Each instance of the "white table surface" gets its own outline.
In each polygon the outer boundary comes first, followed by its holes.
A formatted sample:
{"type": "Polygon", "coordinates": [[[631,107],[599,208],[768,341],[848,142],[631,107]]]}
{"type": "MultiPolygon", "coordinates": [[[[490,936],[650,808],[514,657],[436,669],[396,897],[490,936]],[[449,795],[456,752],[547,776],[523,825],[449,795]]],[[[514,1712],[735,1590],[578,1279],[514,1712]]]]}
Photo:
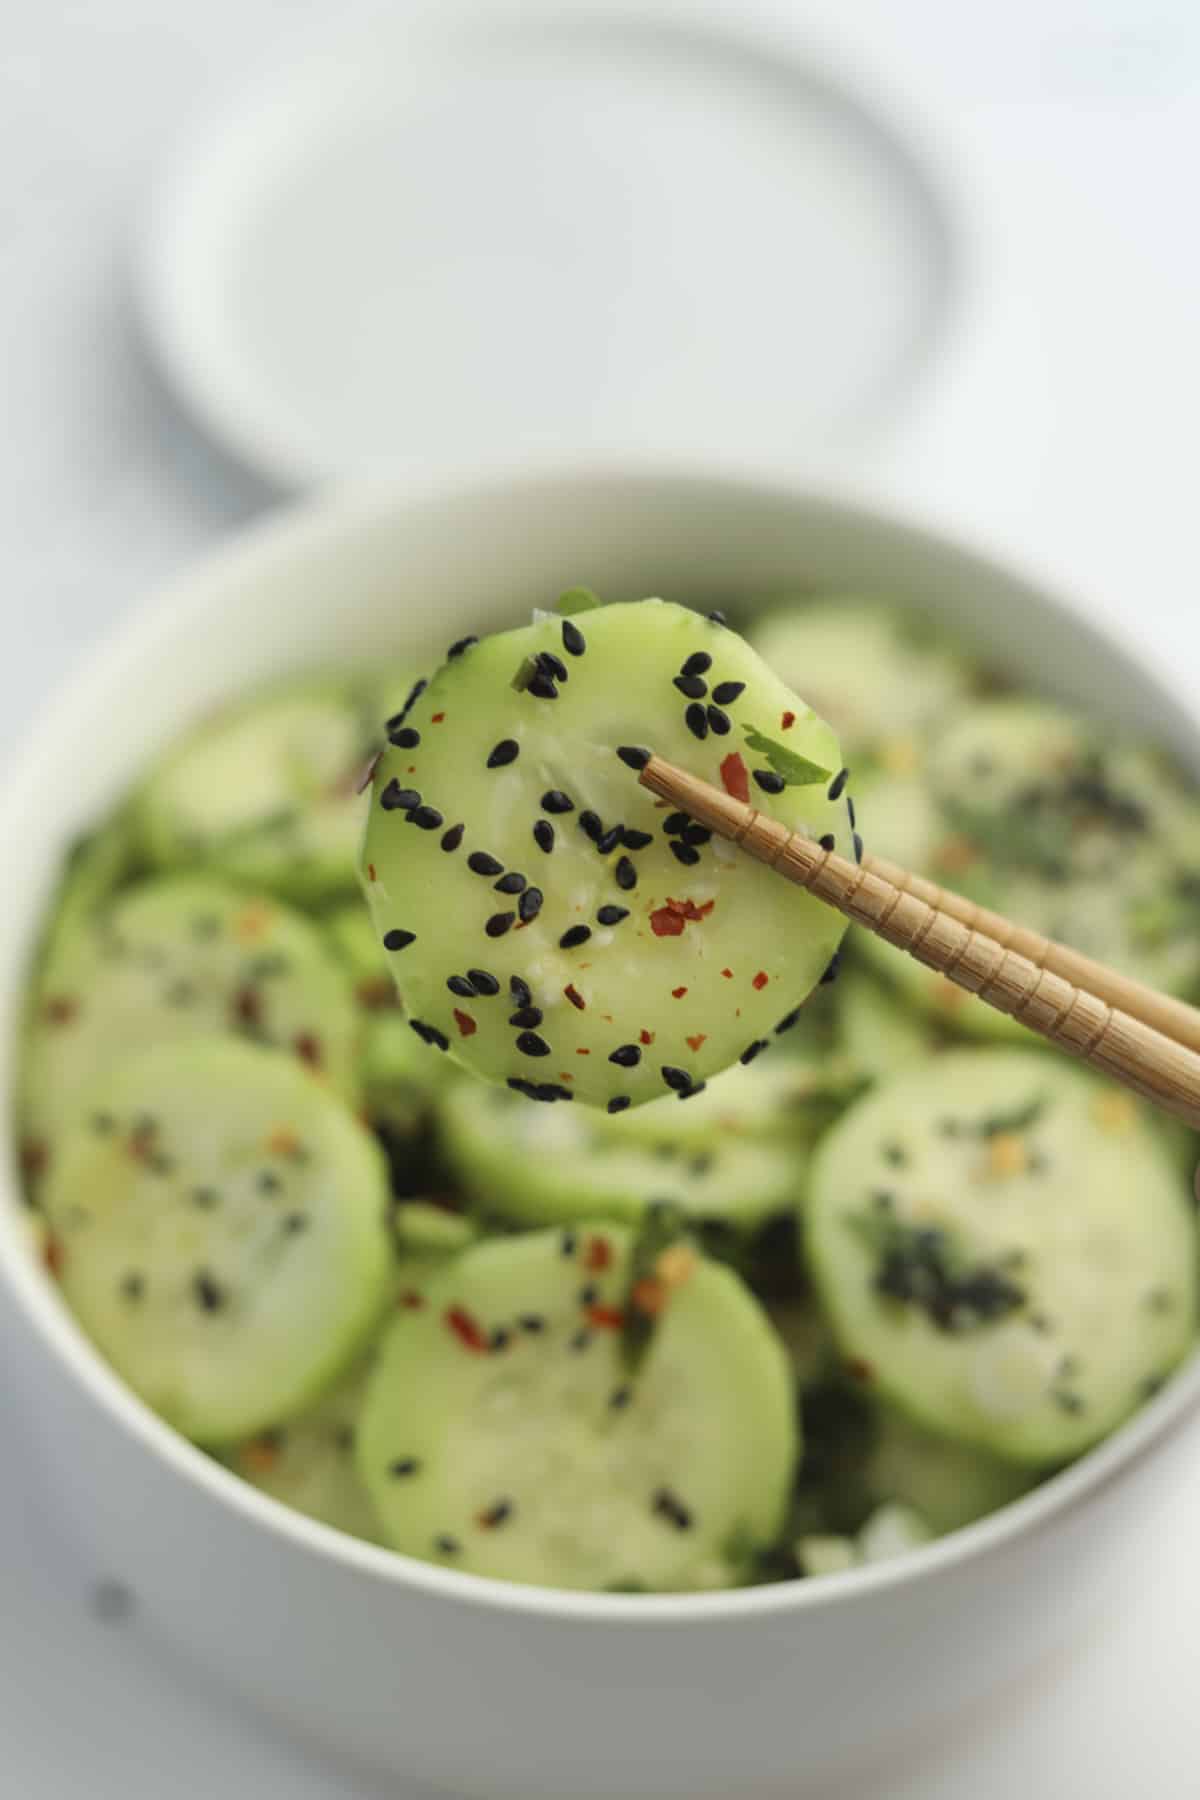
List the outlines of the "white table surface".
{"type": "MultiPolygon", "coordinates": [[[[1022,0],[982,7],[946,0],[856,0],[856,6],[764,0],[761,9],[897,72],[958,144],[976,206],[976,292],[924,405],[877,462],[878,479],[1046,565],[1139,633],[1150,657],[1198,661],[1200,626],[1192,558],[1195,468],[1192,422],[1200,409],[1200,243],[1195,230],[1195,170],[1200,159],[1200,11],[1186,0],[1022,0]]],[[[332,17],[332,0],[59,0],[7,0],[0,42],[0,342],[5,347],[0,472],[0,758],[55,683],[147,589],[261,508],[271,497],[206,451],[160,390],[135,342],[123,285],[126,249],[150,178],[184,122],[200,117],[255,65],[286,54],[332,17]]],[[[136,1618],[105,1626],[88,1609],[93,1572],[49,1534],[10,1429],[0,1504],[0,1792],[27,1800],[190,1800],[218,1792],[276,1800],[361,1800],[370,1790],[310,1759],[206,1692],[140,1640],[136,1618]]],[[[1001,1698],[949,1758],[890,1769],[868,1800],[1126,1799],[1134,1791],[1180,1800],[1200,1792],[1190,1728],[1200,1595],[1200,1459],[1164,1542],[1129,1548],[1147,1564],[1146,1605],[1033,1692],[1001,1698]]],[[[341,15],[370,13],[370,0],[346,0],[341,15]]]]}

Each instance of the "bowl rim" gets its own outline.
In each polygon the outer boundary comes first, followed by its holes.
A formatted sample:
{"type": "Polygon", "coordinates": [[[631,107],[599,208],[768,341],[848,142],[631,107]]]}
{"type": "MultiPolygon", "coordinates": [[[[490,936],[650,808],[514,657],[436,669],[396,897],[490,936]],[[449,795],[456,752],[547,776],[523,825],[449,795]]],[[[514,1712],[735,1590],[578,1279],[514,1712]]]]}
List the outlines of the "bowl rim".
{"type": "MultiPolygon", "coordinates": [[[[1013,1503],[899,1559],[822,1578],[700,1593],[620,1595],[522,1585],[441,1567],[349,1536],[286,1507],[241,1480],[155,1415],[106,1363],[73,1319],[28,1248],[11,1112],[5,1122],[3,1152],[9,1178],[0,1191],[0,1281],[53,1361],[121,1431],[182,1480],[302,1553],[403,1590],[414,1587],[431,1598],[517,1616],[603,1625],[686,1626],[784,1618],[931,1582],[969,1562],[1003,1554],[1026,1536],[1045,1530],[1124,1477],[1200,1408],[1200,1354],[1194,1352],[1156,1396],[1081,1458],[1013,1503]]],[[[137,605],[51,697],[8,770],[0,795],[0,844],[35,795],[44,749],[104,695],[121,691],[149,650],[174,633],[183,615],[197,621],[230,584],[240,584],[267,566],[302,560],[310,546],[369,531],[389,515],[439,504],[465,505],[504,493],[522,497],[631,483],[640,487],[719,488],[732,497],[817,508],[852,524],[856,519],[923,544],[935,555],[959,555],[1008,585],[1025,588],[1082,637],[1131,665],[1145,682],[1194,717],[1200,750],[1200,712],[1182,684],[1107,620],[1098,625],[1054,582],[924,507],[900,506],[844,472],[785,475],[745,463],[655,456],[523,462],[454,475],[438,472],[423,483],[381,476],[288,503],[221,543],[137,605]]]]}

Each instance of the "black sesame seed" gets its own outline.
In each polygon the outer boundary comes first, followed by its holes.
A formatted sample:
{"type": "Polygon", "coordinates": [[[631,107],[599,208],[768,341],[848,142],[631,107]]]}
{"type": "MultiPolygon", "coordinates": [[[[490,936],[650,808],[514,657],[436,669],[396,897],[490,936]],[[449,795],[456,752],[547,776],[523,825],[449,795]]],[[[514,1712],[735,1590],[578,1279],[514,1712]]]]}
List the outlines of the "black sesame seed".
{"type": "Polygon", "coordinates": [[[573,1352],[579,1353],[586,1349],[591,1343],[593,1334],[585,1328],[580,1328],[568,1342],[568,1348],[573,1352]]]}
{"type": "Polygon", "coordinates": [[[561,632],[563,644],[569,654],[577,657],[583,655],[586,650],[586,641],[584,635],[570,619],[564,619],[562,623],[561,632]]]}
{"type": "Polygon", "coordinates": [[[519,1317],[518,1323],[523,1330],[530,1334],[536,1335],[545,1329],[545,1320],[543,1316],[536,1314],[526,1314],[519,1317]]]}
{"type": "Polygon", "coordinates": [[[536,1031],[526,1030],[520,1033],[516,1039],[516,1047],[521,1053],[531,1057],[544,1057],[550,1054],[550,1047],[546,1042],[536,1031]]]}
{"type": "Polygon", "coordinates": [[[836,845],[836,840],[833,833],[826,833],[821,836],[818,841],[820,848],[828,852],[834,852],[836,845]]]}
{"type": "Polygon", "coordinates": [[[518,871],[509,871],[494,883],[494,890],[507,895],[513,895],[523,893],[527,885],[527,878],[518,871]]]}
{"type": "Polygon", "coordinates": [[[143,1297],[145,1290],[145,1278],[140,1272],[129,1272],[122,1278],[119,1291],[124,1299],[131,1302],[136,1302],[143,1297]]]}
{"type": "Polygon", "coordinates": [[[600,1293],[598,1286],[593,1283],[588,1283],[578,1293],[578,1304],[585,1309],[599,1303],[600,1293]]]}
{"type": "Polygon", "coordinates": [[[453,826],[444,833],[441,840],[441,850],[448,852],[453,852],[460,846],[464,833],[464,826],[461,822],[453,826]]]}
{"type": "Polygon", "coordinates": [[[542,1010],[532,1005],[524,1005],[516,1010],[508,1019],[509,1025],[519,1029],[530,1030],[536,1029],[543,1022],[543,1014],[542,1010]]]}
{"type": "Polygon", "coordinates": [[[203,1210],[210,1210],[219,1203],[219,1195],[216,1189],[209,1186],[201,1186],[193,1189],[190,1196],[192,1203],[203,1210]]]}
{"type": "Polygon", "coordinates": [[[754,1061],[759,1054],[768,1047],[768,1039],[758,1039],[749,1044],[739,1058],[740,1064],[747,1065],[754,1061]]]}
{"type": "Polygon", "coordinates": [[[518,975],[513,974],[509,979],[509,988],[513,1001],[518,1005],[530,1005],[532,998],[531,989],[526,981],[518,975]]]}
{"type": "Polygon", "coordinates": [[[479,641],[476,636],[468,635],[458,640],[450,646],[447,652],[447,660],[454,660],[479,641]]]}
{"type": "Polygon", "coordinates": [[[577,1235],[574,1231],[568,1230],[560,1236],[560,1252],[563,1256],[570,1257],[575,1255],[578,1247],[578,1240],[577,1235]]]}
{"type": "Polygon", "coordinates": [[[835,776],[827,791],[827,798],[832,802],[838,800],[842,795],[849,777],[849,770],[843,767],[835,776]]]}
{"type": "Polygon", "coordinates": [[[282,1223],[284,1231],[289,1235],[296,1235],[306,1230],[310,1222],[309,1217],[306,1213],[296,1211],[285,1215],[282,1223]]]}
{"type": "Polygon", "coordinates": [[[491,1351],[496,1352],[504,1349],[510,1342],[511,1334],[505,1327],[497,1327],[492,1332],[489,1339],[489,1347],[491,1351]]]}
{"type": "Polygon", "coordinates": [[[534,823],[532,835],[536,844],[547,855],[553,851],[555,843],[555,835],[554,828],[547,819],[540,819],[534,823]]]}
{"type": "Polygon", "coordinates": [[[906,1166],[908,1159],[907,1153],[902,1145],[894,1142],[889,1142],[882,1147],[882,1154],[885,1161],[892,1167],[899,1167],[906,1166]]]}
{"type": "Polygon", "coordinates": [[[707,709],[707,717],[709,728],[715,735],[722,736],[727,735],[731,729],[731,723],[726,713],[716,706],[710,705],[707,709]]]}
{"type": "Polygon", "coordinates": [[[394,928],[385,933],[382,941],[385,949],[393,952],[402,950],[415,941],[416,934],[399,928],[394,928]]]}
{"type": "Polygon", "coordinates": [[[587,941],[591,935],[591,930],[588,926],[580,924],[571,927],[559,938],[559,947],[565,949],[577,947],[587,941]]]}
{"type": "Polygon", "coordinates": [[[528,683],[526,691],[535,697],[547,699],[556,699],[558,695],[558,690],[553,680],[545,674],[538,672],[528,683]]]}
{"type": "Polygon", "coordinates": [[[833,955],[822,974],[818,985],[829,985],[835,981],[839,973],[841,957],[841,953],[839,949],[833,955]]]}
{"type": "Polygon", "coordinates": [[[625,827],[623,831],[623,841],[626,848],[634,851],[646,848],[653,842],[652,834],[643,830],[625,827]]]}
{"type": "Polygon", "coordinates": [[[557,655],[548,651],[542,651],[536,655],[535,660],[538,667],[549,679],[565,682],[569,679],[569,673],[567,667],[557,655]]]}
{"type": "Polygon", "coordinates": [[[259,1173],[257,1180],[257,1186],[260,1192],[268,1193],[279,1191],[282,1184],[279,1177],[273,1170],[265,1169],[259,1173]]]}
{"type": "Polygon", "coordinates": [[[388,1465],[388,1474],[394,1478],[406,1478],[418,1472],[421,1466],[419,1460],[410,1456],[395,1460],[388,1465]]]}
{"type": "Polygon", "coordinates": [[[680,692],[690,699],[697,700],[705,697],[708,692],[708,684],[699,676],[680,675],[674,678],[673,683],[680,692]]]}
{"type": "Polygon", "coordinates": [[[855,831],[852,836],[855,863],[861,864],[863,860],[864,850],[863,839],[859,833],[855,831]]]}
{"type": "Polygon", "coordinates": [[[444,1052],[449,1049],[449,1042],[446,1036],[439,1028],[423,1021],[410,1018],[409,1023],[412,1030],[423,1042],[444,1052]]]}
{"type": "Polygon", "coordinates": [[[467,970],[467,977],[476,995],[483,997],[495,996],[499,992],[500,984],[496,977],[486,970],[475,968],[467,970]]]}
{"type": "Polygon", "coordinates": [[[855,804],[852,797],[847,796],[846,804],[849,822],[852,829],[856,826],[856,817],[855,804]]]}
{"type": "Polygon", "coordinates": [[[636,1066],[641,1061],[641,1048],[636,1044],[631,1043],[620,1046],[610,1054],[608,1060],[615,1065],[628,1068],[636,1066]]]}
{"type": "Polygon", "coordinates": [[[684,843],[694,846],[701,846],[706,844],[711,840],[712,834],[710,829],[697,823],[689,823],[684,829],[681,835],[684,843]]]}
{"type": "Polygon", "coordinates": [[[672,853],[680,863],[686,866],[696,865],[700,860],[699,852],[690,845],[677,841],[672,841],[669,847],[672,853]]]}
{"type": "Polygon", "coordinates": [[[709,621],[715,624],[726,628],[728,624],[727,618],[724,612],[718,609],[714,609],[707,614],[709,621]]]}
{"type": "Polygon", "coordinates": [[[514,1503],[506,1498],[498,1501],[480,1515],[478,1522],[482,1528],[487,1529],[495,1528],[503,1524],[512,1516],[514,1509],[514,1503]]]}
{"type": "Polygon", "coordinates": [[[476,991],[469,979],[460,975],[454,974],[446,978],[446,985],[450,992],[458,997],[473,998],[476,991]]]}
{"type": "Polygon", "coordinates": [[[614,877],[618,886],[625,891],[631,891],[637,884],[637,871],[635,866],[628,857],[623,855],[619,858],[615,868],[614,877]]]}
{"type": "Polygon", "coordinates": [[[418,679],[413,686],[406,699],[398,717],[398,722],[402,722],[405,715],[409,712],[416,701],[426,690],[428,683],[425,679],[418,679]]]}
{"type": "Polygon", "coordinates": [[[509,738],[498,741],[486,759],[486,767],[491,768],[496,768],[508,765],[515,761],[519,755],[520,746],[516,740],[509,738]]]}
{"type": "Polygon", "coordinates": [[[434,1547],[440,1554],[453,1555],[460,1553],[461,1547],[459,1540],[449,1534],[439,1534],[434,1539],[434,1547]]]}
{"type": "Polygon", "coordinates": [[[574,1096],[571,1090],[564,1086],[552,1083],[545,1083],[535,1085],[533,1097],[539,1101],[554,1102],[561,1100],[566,1101],[572,1101],[574,1096]]]}
{"type": "Polygon", "coordinates": [[[632,746],[620,746],[616,753],[620,760],[633,770],[642,770],[649,761],[651,753],[648,749],[632,746]]]}
{"type": "Polygon", "coordinates": [[[765,792],[771,794],[777,794],[783,791],[786,785],[784,778],[775,771],[770,769],[755,769],[753,773],[753,778],[758,786],[765,792]]]}
{"type": "Polygon", "coordinates": [[[691,653],[682,665],[681,672],[684,676],[691,676],[702,675],[708,672],[712,664],[712,658],[709,653],[702,651],[691,653]]]}
{"type": "Polygon", "coordinates": [[[606,1111],[611,1114],[619,1113],[629,1108],[631,1101],[628,1096],[615,1096],[608,1101],[606,1111]]]}
{"type": "Polygon", "coordinates": [[[704,708],[698,702],[694,702],[687,707],[684,715],[685,723],[690,732],[699,740],[703,740],[707,737],[708,729],[707,715],[704,708]]]}
{"type": "Polygon", "coordinates": [[[677,1529],[682,1531],[690,1528],[692,1524],[692,1516],[688,1508],[668,1488],[659,1488],[652,1498],[652,1509],[655,1514],[664,1518],[677,1529]]]}
{"type": "Polygon", "coordinates": [[[444,822],[443,814],[434,807],[427,805],[420,805],[409,811],[408,822],[424,830],[435,830],[440,828],[444,822]]]}
{"type": "Polygon", "coordinates": [[[195,1300],[201,1309],[210,1313],[218,1311],[224,1303],[226,1296],[224,1290],[208,1271],[200,1270],[193,1276],[192,1289],[195,1300]]]}
{"type": "Polygon", "coordinates": [[[538,1096],[536,1085],[527,1079],[509,1076],[506,1081],[508,1088],[521,1094],[530,1099],[536,1100],[538,1096]]]}
{"type": "Polygon", "coordinates": [[[677,811],[669,814],[662,824],[663,835],[672,836],[681,834],[691,821],[689,815],[681,811],[677,811]]]}
{"type": "Polygon", "coordinates": [[[679,1092],[678,1097],[682,1102],[699,1095],[706,1090],[707,1084],[705,1081],[695,1082],[695,1083],[679,1092]]]}
{"type": "Polygon", "coordinates": [[[726,706],[732,704],[743,692],[745,688],[745,683],[736,681],[727,681],[714,686],[712,693],[712,698],[719,706],[726,706]]]}
{"type": "Polygon", "coordinates": [[[420,803],[421,796],[417,790],[402,787],[394,777],[384,787],[380,796],[381,807],[385,810],[398,810],[409,812],[420,803]]]}
{"type": "Polygon", "coordinates": [[[691,1090],[693,1086],[692,1077],[684,1070],[675,1066],[663,1065],[661,1069],[662,1078],[667,1086],[678,1093],[685,1093],[691,1090]]]}
{"type": "Polygon", "coordinates": [[[561,790],[552,789],[543,794],[541,798],[541,806],[545,812],[556,815],[568,813],[574,810],[574,802],[561,790]]]}
{"type": "Polygon", "coordinates": [[[394,747],[405,748],[415,748],[421,741],[420,734],[415,728],[403,726],[389,734],[389,740],[394,747]]]}
{"type": "Polygon", "coordinates": [[[609,1399],[609,1406],[614,1410],[620,1410],[629,1404],[632,1398],[633,1391],[630,1386],[626,1385],[614,1390],[609,1399]]]}
{"type": "Polygon", "coordinates": [[[603,834],[603,823],[598,814],[589,809],[580,813],[578,822],[585,835],[594,842],[598,842],[603,834]]]}
{"type": "Polygon", "coordinates": [[[485,925],[485,933],[491,938],[497,938],[505,934],[515,921],[517,916],[513,911],[495,913],[489,917],[485,925]]]}
{"type": "Polygon", "coordinates": [[[621,843],[623,836],[623,827],[620,823],[606,830],[596,841],[596,849],[602,855],[606,856],[621,843]]]}
{"type": "Polygon", "coordinates": [[[600,924],[607,926],[616,925],[629,916],[629,910],[620,906],[612,904],[607,904],[599,908],[597,915],[597,919],[600,924]]]}
{"type": "Polygon", "coordinates": [[[542,890],[532,885],[523,892],[518,903],[518,910],[521,921],[527,923],[536,918],[542,908],[544,897],[542,890]]]}
{"type": "Polygon", "coordinates": [[[503,869],[503,864],[489,853],[482,851],[474,851],[467,857],[467,865],[472,872],[484,877],[490,877],[500,875],[503,869]]]}

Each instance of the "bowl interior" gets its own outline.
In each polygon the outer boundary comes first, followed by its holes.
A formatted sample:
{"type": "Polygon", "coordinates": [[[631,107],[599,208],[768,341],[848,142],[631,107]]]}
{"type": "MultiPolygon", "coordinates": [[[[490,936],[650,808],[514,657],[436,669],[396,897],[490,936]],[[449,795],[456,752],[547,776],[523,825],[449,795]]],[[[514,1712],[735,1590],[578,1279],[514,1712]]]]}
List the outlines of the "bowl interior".
{"type": "MultiPolygon", "coordinates": [[[[190,719],[255,682],[313,662],[412,657],[416,673],[463,633],[520,621],[532,605],[550,605],[563,589],[582,582],[611,600],[655,593],[703,606],[737,607],[760,597],[817,588],[877,593],[919,606],[1027,682],[1165,743],[1200,770],[1200,733],[1186,706],[1112,641],[1028,580],[933,533],[856,502],[723,475],[599,472],[525,477],[414,497],[378,490],[285,514],[208,561],[145,609],[61,696],[28,743],[0,798],[0,852],[6,868],[6,904],[0,916],[0,1082],[12,1092],[26,964],[63,849],[190,719]]],[[[7,1193],[0,1198],[0,1262],[28,1316],[101,1398],[117,1406],[117,1385],[64,1316],[54,1289],[28,1259],[9,1129],[7,1193]]],[[[1145,1413],[1180,1413],[1200,1389],[1196,1359],[1135,1422],[1087,1460],[1105,1466],[1155,1435],[1145,1413]]],[[[317,1530],[314,1540],[333,1546],[337,1534],[317,1530]]],[[[1046,1505],[1045,1489],[1021,1506],[1046,1505]]]]}

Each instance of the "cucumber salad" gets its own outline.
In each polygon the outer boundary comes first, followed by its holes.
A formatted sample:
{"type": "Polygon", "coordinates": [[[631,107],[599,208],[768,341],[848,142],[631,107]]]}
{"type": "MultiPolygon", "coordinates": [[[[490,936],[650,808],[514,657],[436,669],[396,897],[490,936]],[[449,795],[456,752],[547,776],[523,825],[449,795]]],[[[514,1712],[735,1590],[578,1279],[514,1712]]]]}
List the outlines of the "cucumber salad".
{"type": "Polygon", "coordinates": [[[853,596],[784,597],[727,617],[656,599],[605,604],[578,588],[512,630],[453,643],[439,668],[320,669],[245,696],[186,731],[69,855],[29,978],[15,1110],[32,1241],[84,1333],[145,1403],[244,1482],[325,1526],[439,1566],[507,1581],[618,1593],[686,1592],[839,1574],[916,1549],[1013,1501],[1112,1433],[1189,1353],[1197,1327],[1197,1231],[1187,1134],[784,882],[639,785],[653,751],[848,856],[873,848],[1183,998],[1200,997],[1200,798],[1162,754],[1025,691],[904,608],[853,596]]]}

